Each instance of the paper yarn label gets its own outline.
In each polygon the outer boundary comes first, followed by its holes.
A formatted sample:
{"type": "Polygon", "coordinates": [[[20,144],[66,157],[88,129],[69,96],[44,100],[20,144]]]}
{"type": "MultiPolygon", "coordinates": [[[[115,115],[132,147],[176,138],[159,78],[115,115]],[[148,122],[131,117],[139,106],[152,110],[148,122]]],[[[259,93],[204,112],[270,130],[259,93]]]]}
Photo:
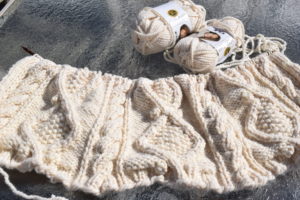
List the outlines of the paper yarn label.
{"type": "Polygon", "coordinates": [[[163,17],[170,25],[171,26],[177,40],[180,36],[180,31],[182,27],[182,26],[186,25],[189,30],[192,31],[192,26],[191,22],[187,13],[178,3],[174,1],[171,1],[167,3],[154,8],[153,9],[163,17]]]}
{"type": "Polygon", "coordinates": [[[223,31],[210,26],[207,28],[209,32],[217,34],[219,36],[219,40],[217,41],[216,41],[205,39],[202,38],[202,40],[209,44],[217,50],[219,58],[218,60],[218,64],[223,63],[228,57],[232,55],[233,51],[235,48],[236,44],[236,40],[229,34],[223,31]]]}

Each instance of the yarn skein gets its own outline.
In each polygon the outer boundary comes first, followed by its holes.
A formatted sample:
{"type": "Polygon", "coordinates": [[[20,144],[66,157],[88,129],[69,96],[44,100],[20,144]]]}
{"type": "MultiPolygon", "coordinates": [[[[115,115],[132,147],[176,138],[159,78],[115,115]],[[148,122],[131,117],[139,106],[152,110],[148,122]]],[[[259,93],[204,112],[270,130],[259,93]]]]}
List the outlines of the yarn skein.
{"type": "MultiPolygon", "coordinates": [[[[201,39],[198,35],[203,35],[209,31],[206,29],[202,29],[199,33],[193,34],[180,40],[176,45],[173,50],[173,55],[166,53],[164,55],[166,60],[173,63],[178,64],[184,68],[187,72],[196,73],[208,73],[214,70],[218,62],[219,56],[217,50],[212,46],[201,39]]],[[[207,21],[207,25],[220,29],[232,36],[236,41],[236,48],[240,47],[244,42],[245,33],[245,29],[243,23],[239,20],[233,17],[226,17],[220,20],[215,19],[207,21]]]]}
{"type": "MultiPolygon", "coordinates": [[[[141,10],[137,17],[136,24],[136,29],[132,31],[132,36],[131,36],[133,44],[137,51],[144,55],[155,54],[171,48],[176,44],[176,40],[174,33],[170,24],[160,15],[152,8],[146,7],[142,10],[141,10]]],[[[172,0],[183,8],[187,13],[191,22],[192,28],[191,32],[198,32],[204,26],[205,22],[206,11],[204,7],[199,5],[194,4],[191,0],[172,0]]]]}

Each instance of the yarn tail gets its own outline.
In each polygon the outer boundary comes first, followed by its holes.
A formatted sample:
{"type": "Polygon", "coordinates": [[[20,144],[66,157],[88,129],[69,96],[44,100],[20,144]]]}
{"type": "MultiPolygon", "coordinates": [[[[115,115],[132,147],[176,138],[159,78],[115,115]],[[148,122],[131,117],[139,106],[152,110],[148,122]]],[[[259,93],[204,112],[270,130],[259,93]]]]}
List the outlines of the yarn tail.
{"type": "Polygon", "coordinates": [[[54,195],[53,195],[49,198],[47,198],[35,195],[28,195],[18,190],[9,179],[9,177],[8,173],[3,170],[4,169],[0,167],[0,174],[4,177],[4,181],[5,183],[15,195],[25,199],[32,200],[69,200],[63,197],[57,197],[54,195]]]}

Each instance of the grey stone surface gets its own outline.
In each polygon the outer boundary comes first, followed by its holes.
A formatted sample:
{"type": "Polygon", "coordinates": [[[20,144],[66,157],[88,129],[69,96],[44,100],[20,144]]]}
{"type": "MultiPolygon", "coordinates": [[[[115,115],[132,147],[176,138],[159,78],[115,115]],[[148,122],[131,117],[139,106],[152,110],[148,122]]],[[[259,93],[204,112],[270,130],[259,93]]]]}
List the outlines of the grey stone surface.
{"type": "MultiPolygon", "coordinates": [[[[21,45],[25,46],[44,57],[62,64],[66,63],[78,67],[88,67],[93,70],[99,70],[132,78],[147,77],[152,79],[176,75],[184,72],[180,67],[164,61],[161,54],[142,56],[133,49],[130,40],[130,30],[133,24],[136,13],[145,6],[154,6],[166,1],[156,0],[93,0],[87,1],[71,0],[67,1],[39,0],[23,0],[15,12],[5,19],[5,23],[0,24],[0,72],[1,78],[12,64],[28,54],[19,49],[21,45]]],[[[247,32],[250,36],[261,32],[267,36],[276,36],[285,39],[288,43],[287,55],[294,61],[300,63],[300,11],[300,0],[197,0],[195,2],[206,7],[208,14],[207,19],[228,16],[233,16],[242,20],[245,24],[247,32]]],[[[200,199],[211,200],[219,199],[234,200],[238,199],[277,200],[285,199],[292,200],[300,199],[300,169],[294,169],[266,185],[256,189],[240,191],[221,195],[199,191],[193,188],[185,187],[178,189],[173,189],[169,187],[157,184],[146,188],[138,188],[127,191],[110,193],[99,199],[106,200],[194,200],[200,199]]],[[[85,199],[98,199],[95,197],[78,192],[66,191],[61,184],[52,184],[43,176],[32,173],[23,174],[13,171],[9,171],[12,180],[20,190],[30,194],[34,193],[44,196],[50,196],[51,193],[64,196],[74,200],[85,199]]],[[[0,200],[7,200],[21,199],[14,196],[4,184],[0,177],[0,200]]]]}

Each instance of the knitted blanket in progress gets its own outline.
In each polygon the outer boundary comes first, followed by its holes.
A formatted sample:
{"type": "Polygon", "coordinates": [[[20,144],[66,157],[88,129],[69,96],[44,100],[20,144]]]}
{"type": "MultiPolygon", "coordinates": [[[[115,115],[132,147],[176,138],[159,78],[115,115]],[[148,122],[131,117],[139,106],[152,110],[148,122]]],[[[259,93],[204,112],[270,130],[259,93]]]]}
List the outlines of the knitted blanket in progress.
{"type": "Polygon", "coordinates": [[[143,78],[133,80],[110,74],[74,68],[67,65],[58,65],[37,55],[24,58],[16,63],[0,83],[0,166],[25,172],[34,170],[38,173],[44,174],[53,182],[62,182],[69,190],[80,190],[100,196],[107,191],[114,190],[118,191],[156,182],[175,184],[183,184],[205,190],[213,190],[221,193],[264,185],[276,176],[285,172],[297,163],[299,155],[300,135],[299,117],[300,109],[300,66],[290,61],[284,54],[277,52],[272,54],[263,54],[246,62],[238,67],[228,69],[224,71],[218,70],[206,75],[190,75],[186,74],[154,80],[143,78]]]}

